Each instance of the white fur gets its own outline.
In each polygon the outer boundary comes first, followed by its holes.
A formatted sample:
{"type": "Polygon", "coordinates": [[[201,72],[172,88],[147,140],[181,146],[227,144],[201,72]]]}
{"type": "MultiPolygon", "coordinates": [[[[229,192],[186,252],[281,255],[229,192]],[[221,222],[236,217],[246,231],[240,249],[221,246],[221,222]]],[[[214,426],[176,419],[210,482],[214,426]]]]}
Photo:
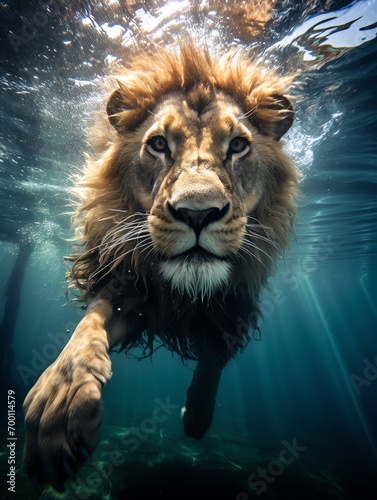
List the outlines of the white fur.
{"type": "Polygon", "coordinates": [[[231,272],[231,266],[228,262],[219,260],[204,261],[199,257],[188,260],[169,260],[162,263],[160,269],[164,280],[169,281],[174,289],[181,293],[187,292],[192,299],[197,299],[199,296],[202,300],[205,298],[209,298],[219,289],[223,287],[228,283],[231,272]]]}

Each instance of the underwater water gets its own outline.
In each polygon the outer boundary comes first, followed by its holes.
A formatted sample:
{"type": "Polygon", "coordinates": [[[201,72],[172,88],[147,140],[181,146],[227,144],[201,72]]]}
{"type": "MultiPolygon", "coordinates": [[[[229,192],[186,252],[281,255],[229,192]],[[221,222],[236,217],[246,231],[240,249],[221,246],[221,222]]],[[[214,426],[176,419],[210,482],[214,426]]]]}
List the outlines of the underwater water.
{"type": "Polygon", "coordinates": [[[250,498],[307,499],[375,499],[377,463],[377,117],[377,1],[277,2],[262,31],[256,33],[243,8],[249,2],[73,1],[68,5],[50,0],[29,1],[0,1],[0,275],[1,416],[0,466],[2,498],[39,499],[124,499],[155,498],[163,500],[198,499],[246,500],[250,498]],[[87,129],[100,100],[98,85],[134,41],[145,38],[168,47],[178,40],[184,30],[210,46],[251,46],[284,71],[300,70],[299,83],[294,89],[297,120],[285,139],[285,148],[301,170],[301,193],[294,239],[262,299],[261,339],[255,338],[222,375],[213,424],[202,442],[184,437],[180,413],[192,375],[192,364],[185,366],[164,349],[158,349],[150,361],[113,353],[113,376],[103,393],[104,414],[99,445],[74,482],[69,480],[64,493],[56,493],[51,486],[36,486],[26,475],[22,465],[23,428],[22,401],[43,370],[57,357],[83,314],[72,305],[66,304],[63,256],[70,251],[69,191],[72,176],[83,165],[87,129]],[[15,436],[9,434],[9,412],[15,400],[15,436]],[[153,418],[156,407],[165,418],[160,423],[153,418]],[[14,479],[15,492],[8,489],[14,479]]]}

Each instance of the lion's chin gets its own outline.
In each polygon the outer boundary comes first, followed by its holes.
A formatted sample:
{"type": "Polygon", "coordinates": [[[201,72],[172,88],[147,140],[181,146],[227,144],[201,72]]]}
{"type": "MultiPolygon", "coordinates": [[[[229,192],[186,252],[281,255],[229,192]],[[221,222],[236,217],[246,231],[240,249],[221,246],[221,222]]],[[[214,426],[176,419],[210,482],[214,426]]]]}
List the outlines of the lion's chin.
{"type": "Polygon", "coordinates": [[[204,259],[200,256],[192,256],[188,259],[175,259],[163,261],[160,265],[160,269],[163,279],[171,284],[172,288],[181,294],[187,293],[193,300],[201,298],[201,300],[208,299],[217,291],[225,288],[230,279],[231,273],[231,264],[227,261],[214,258],[210,259],[204,259]]]}

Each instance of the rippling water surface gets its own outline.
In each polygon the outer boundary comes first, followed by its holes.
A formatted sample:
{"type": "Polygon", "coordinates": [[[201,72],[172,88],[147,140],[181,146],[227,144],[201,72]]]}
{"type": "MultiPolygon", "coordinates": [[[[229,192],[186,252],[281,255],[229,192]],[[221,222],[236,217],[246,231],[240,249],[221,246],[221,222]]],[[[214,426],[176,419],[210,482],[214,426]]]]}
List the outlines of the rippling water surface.
{"type": "MultiPolygon", "coordinates": [[[[11,0],[0,2],[0,264],[0,285],[4,290],[0,313],[17,304],[7,302],[9,291],[7,284],[20,247],[25,250],[25,271],[12,341],[2,323],[1,350],[14,353],[4,361],[3,378],[17,393],[17,409],[44,366],[55,358],[80,316],[73,308],[65,306],[64,257],[70,247],[68,192],[73,174],[81,167],[87,146],[85,132],[101,103],[100,84],[135,43],[152,43],[173,47],[186,31],[196,40],[218,50],[240,45],[252,47],[254,56],[285,71],[299,71],[298,83],[292,90],[295,99],[297,120],[285,140],[285,147],[303,173],[295,241],[272,282],[274,292],[263,295],[262,342],[253,342],[223,376],[214,424],[204,442],[194,443],[182,437],[179,411],[173,411],[165,423],[140,439],[136,450],[131,451],[126,441],[131,431],[152,414],[157,399],[181,405],[192,373],[164,352],[157,353],[153,364],[126,359],[123,354],[114,357],[114,378],[105,391],[105,413],[99,449],[61,498],[218,498],[242,500],[249,498],[368,499],[367,487],[374,487],[377,462],[377,325],[376,288],[377,226],[376,222],[377,112],[376,88],[377,66],[377,1],[265,2],[273,10],[235,1],[118,1],[26,2],[11,0]],[[294,462],[285,466],[278,460],[283,449],[298,445],[294,462]],[[120,463],[109,465],[109,455],[119,451],[120,463]]],[[[17,498],[53,498],[58,495],[49,487],[34,487],[22,471],[22,416],[18,414],[17,498]]],[[[7,456],[0,453],[2,481],[6,484],[7,456]]]]}

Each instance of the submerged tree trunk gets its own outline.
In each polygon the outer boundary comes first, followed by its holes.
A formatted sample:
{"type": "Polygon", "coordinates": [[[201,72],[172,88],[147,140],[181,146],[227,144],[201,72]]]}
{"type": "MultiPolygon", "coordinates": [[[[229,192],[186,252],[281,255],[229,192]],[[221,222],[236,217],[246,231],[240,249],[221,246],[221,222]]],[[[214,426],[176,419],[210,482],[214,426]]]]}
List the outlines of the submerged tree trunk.
{"type": "Polygon", "coordinates": [[[26,267],[33,249],[33,245],[29,244],[22,244],[20,248],[15,262],[6,286],[5,297],[6,295],[3,319],[0,325],[0,360],[1,380],[10,380],[12,364],[14,356],[13,346],[12,348],[13,337],[20,301],[21,289],[26,267]]]}

